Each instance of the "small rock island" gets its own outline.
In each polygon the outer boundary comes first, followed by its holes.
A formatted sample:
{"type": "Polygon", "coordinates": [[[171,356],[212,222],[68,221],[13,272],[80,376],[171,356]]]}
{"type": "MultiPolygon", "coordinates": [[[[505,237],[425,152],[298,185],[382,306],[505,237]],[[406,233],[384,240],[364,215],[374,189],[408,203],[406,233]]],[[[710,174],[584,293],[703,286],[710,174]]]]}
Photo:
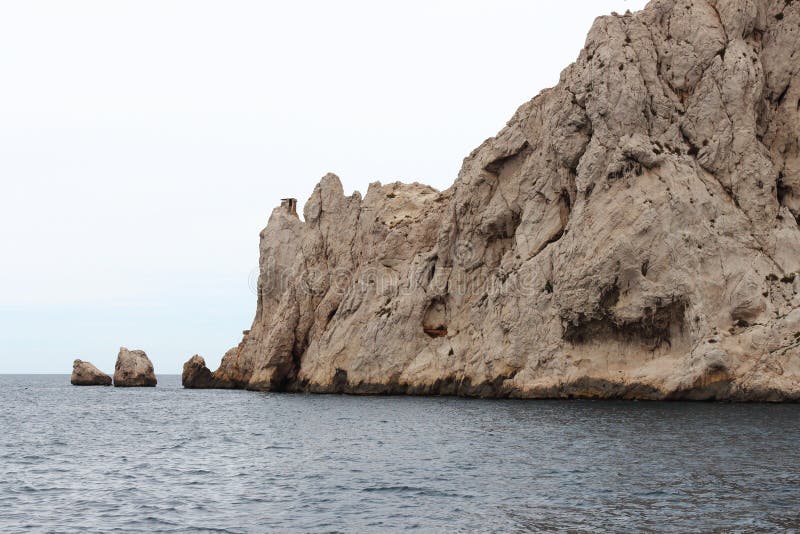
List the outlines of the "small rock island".
{"type": "Polygon", "coordinates": [[[73,369],[71,377],[71,384],[79,386],[112,386],[112,378],[108,375],[104,373],[91,363],[76,358],[73,363],[73,369]]]}
{"type": "Polygon", "coordinates": [[[114,376],[114,387],[156,387],[157,381],[152,363],[143,350],[129,350],[125,347],[121,347],[116,362],[114,376]]]}

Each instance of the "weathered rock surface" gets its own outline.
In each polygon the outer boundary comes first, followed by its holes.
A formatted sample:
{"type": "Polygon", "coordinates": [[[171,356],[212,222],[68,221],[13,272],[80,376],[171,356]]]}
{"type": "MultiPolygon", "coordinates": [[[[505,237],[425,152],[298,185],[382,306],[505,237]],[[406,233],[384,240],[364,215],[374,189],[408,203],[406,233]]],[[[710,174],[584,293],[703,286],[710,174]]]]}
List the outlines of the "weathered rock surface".
{"type": "Polygon", "coordinates": [[[204,359],[200,355],[195,355],[183,365],[182,384],[184,388],[195,388],[199,389],[206,388],[230,388],[235,387],[227,381],[217,379],[207,367],[204,359]]]}
{"type": "Polygon", "coordinates": [[[79,386],[110,386],[112,383],[112,378],[108,375],[99,370],[99,369],[89,362],[76,359],[73,363],[73,369],[71,377],[71,384],[79,386]]]}
{"type": "Polygon", "coordinates": [[[156,386],[157,382],[153,366],[151,362],[144,351],[138,350],[131,351],[121,346],[115,366],[114,381],[114,386],[119,387],[152,387],[156,386]]]}
{"type": "Polygon", "coordinates": [[[467,156],[455,185],[442,193],[420,184],[372,184],[366,194],[346,196],[336,175],[325,176],[305,206],[303,223],[289,204],[276,209],[262,234],[258,308],[251,328],[213,374],[214,384],[263,390],[364,393],[450,394],[484,396],[671,399],[800,400],[800,249],[800,2],[787,0],[654,0],[641,12],[597,18],[576,62],[562,72],[559,84],[520,107],[503,130],[467,156]]]}

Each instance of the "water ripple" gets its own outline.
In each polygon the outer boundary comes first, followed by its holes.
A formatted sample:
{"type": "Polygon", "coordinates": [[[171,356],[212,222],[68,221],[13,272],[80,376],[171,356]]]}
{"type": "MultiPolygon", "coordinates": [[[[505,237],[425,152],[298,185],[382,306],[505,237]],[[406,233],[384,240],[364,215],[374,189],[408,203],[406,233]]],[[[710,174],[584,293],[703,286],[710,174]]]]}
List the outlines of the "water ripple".
{"type": "Polygon", "coordinates": [[[0,532],[47,531],[70,532],[343,532],[417,530],[428,532],[491,532],[792,531],[800,524],[800,407],[796,405],[748,405],[672,403],[476,401],[450,398],[353,397],[257,394],[238,391],[182,391],[178,377],[162,376],[156,389],[73,388],[66,377],[0,376],[0,425],[12,431],[0,432],[0,532]]]}

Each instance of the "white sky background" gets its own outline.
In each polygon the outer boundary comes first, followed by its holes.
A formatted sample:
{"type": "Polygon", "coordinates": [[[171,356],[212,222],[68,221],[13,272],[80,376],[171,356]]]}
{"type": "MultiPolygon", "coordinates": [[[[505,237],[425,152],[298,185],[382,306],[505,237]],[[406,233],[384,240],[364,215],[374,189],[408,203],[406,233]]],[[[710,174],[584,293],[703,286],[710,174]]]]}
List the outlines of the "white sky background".
{"type": "Polygon", "coordinates": [[[341,176],[347,194],[374,181],[420,181],[444,190],[453,182],[464,156],[503,126],[518,106],[557,82],[560,71],[576,58],[595,16],[643,8],[645,0],[485,1],[406,0],[402,2],[195,0],[0,0],[0,366],[0,372],[70,372],[73,357],[88,359],[110,373],[119,345],[146,350],[159,373],[179,373],[184,360],[199,352],[214,369],[225,350],[237,344],[251,322],[257,300],[247,280],[258,263],[258,233],[281,197],[297,197],[302,204],[328,170],[341,176]]]}

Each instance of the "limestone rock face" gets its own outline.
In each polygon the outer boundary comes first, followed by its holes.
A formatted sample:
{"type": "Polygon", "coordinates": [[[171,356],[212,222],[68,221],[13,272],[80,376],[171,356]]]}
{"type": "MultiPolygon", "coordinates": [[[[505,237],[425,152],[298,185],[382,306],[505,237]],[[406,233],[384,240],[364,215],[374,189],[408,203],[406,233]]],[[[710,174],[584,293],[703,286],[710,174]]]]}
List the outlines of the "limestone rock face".
{"type": "Polygon", "coordinates": [[[73,369],[71,377],[71,384],[81,386],[109,386],[113,383],[110,376],[104,373],[92,364],[88,362],[77,359],[73,363],[73,369]]]}
{"type": "Polygon", "coordinates": [[[218,384],[262,390],[364,393],[452,394],[482,396],[766,400],[800,400],[800,237],[800,3],[783,0],[654,0],[641,12],[597,18],[576,61],[562,72],[559,84],[521,106],[503,129],[467,156],[454,186],[442,193],[420,184],[372,184],[366,194],[346,196],[337,176],[325,175],[306,205],[302,222],[288,205],[276,209],[262,234],[258,308],[252,327],[212,375],[218,384]]]}
{"type": "Polygon", "coordinates": [[[144,351],[138,350],[131,351],[121,346],[115,366],[114,381],[114,386],[119,387],[156,387],[157,381],[153,366],[151,362],[144,351]]]}

